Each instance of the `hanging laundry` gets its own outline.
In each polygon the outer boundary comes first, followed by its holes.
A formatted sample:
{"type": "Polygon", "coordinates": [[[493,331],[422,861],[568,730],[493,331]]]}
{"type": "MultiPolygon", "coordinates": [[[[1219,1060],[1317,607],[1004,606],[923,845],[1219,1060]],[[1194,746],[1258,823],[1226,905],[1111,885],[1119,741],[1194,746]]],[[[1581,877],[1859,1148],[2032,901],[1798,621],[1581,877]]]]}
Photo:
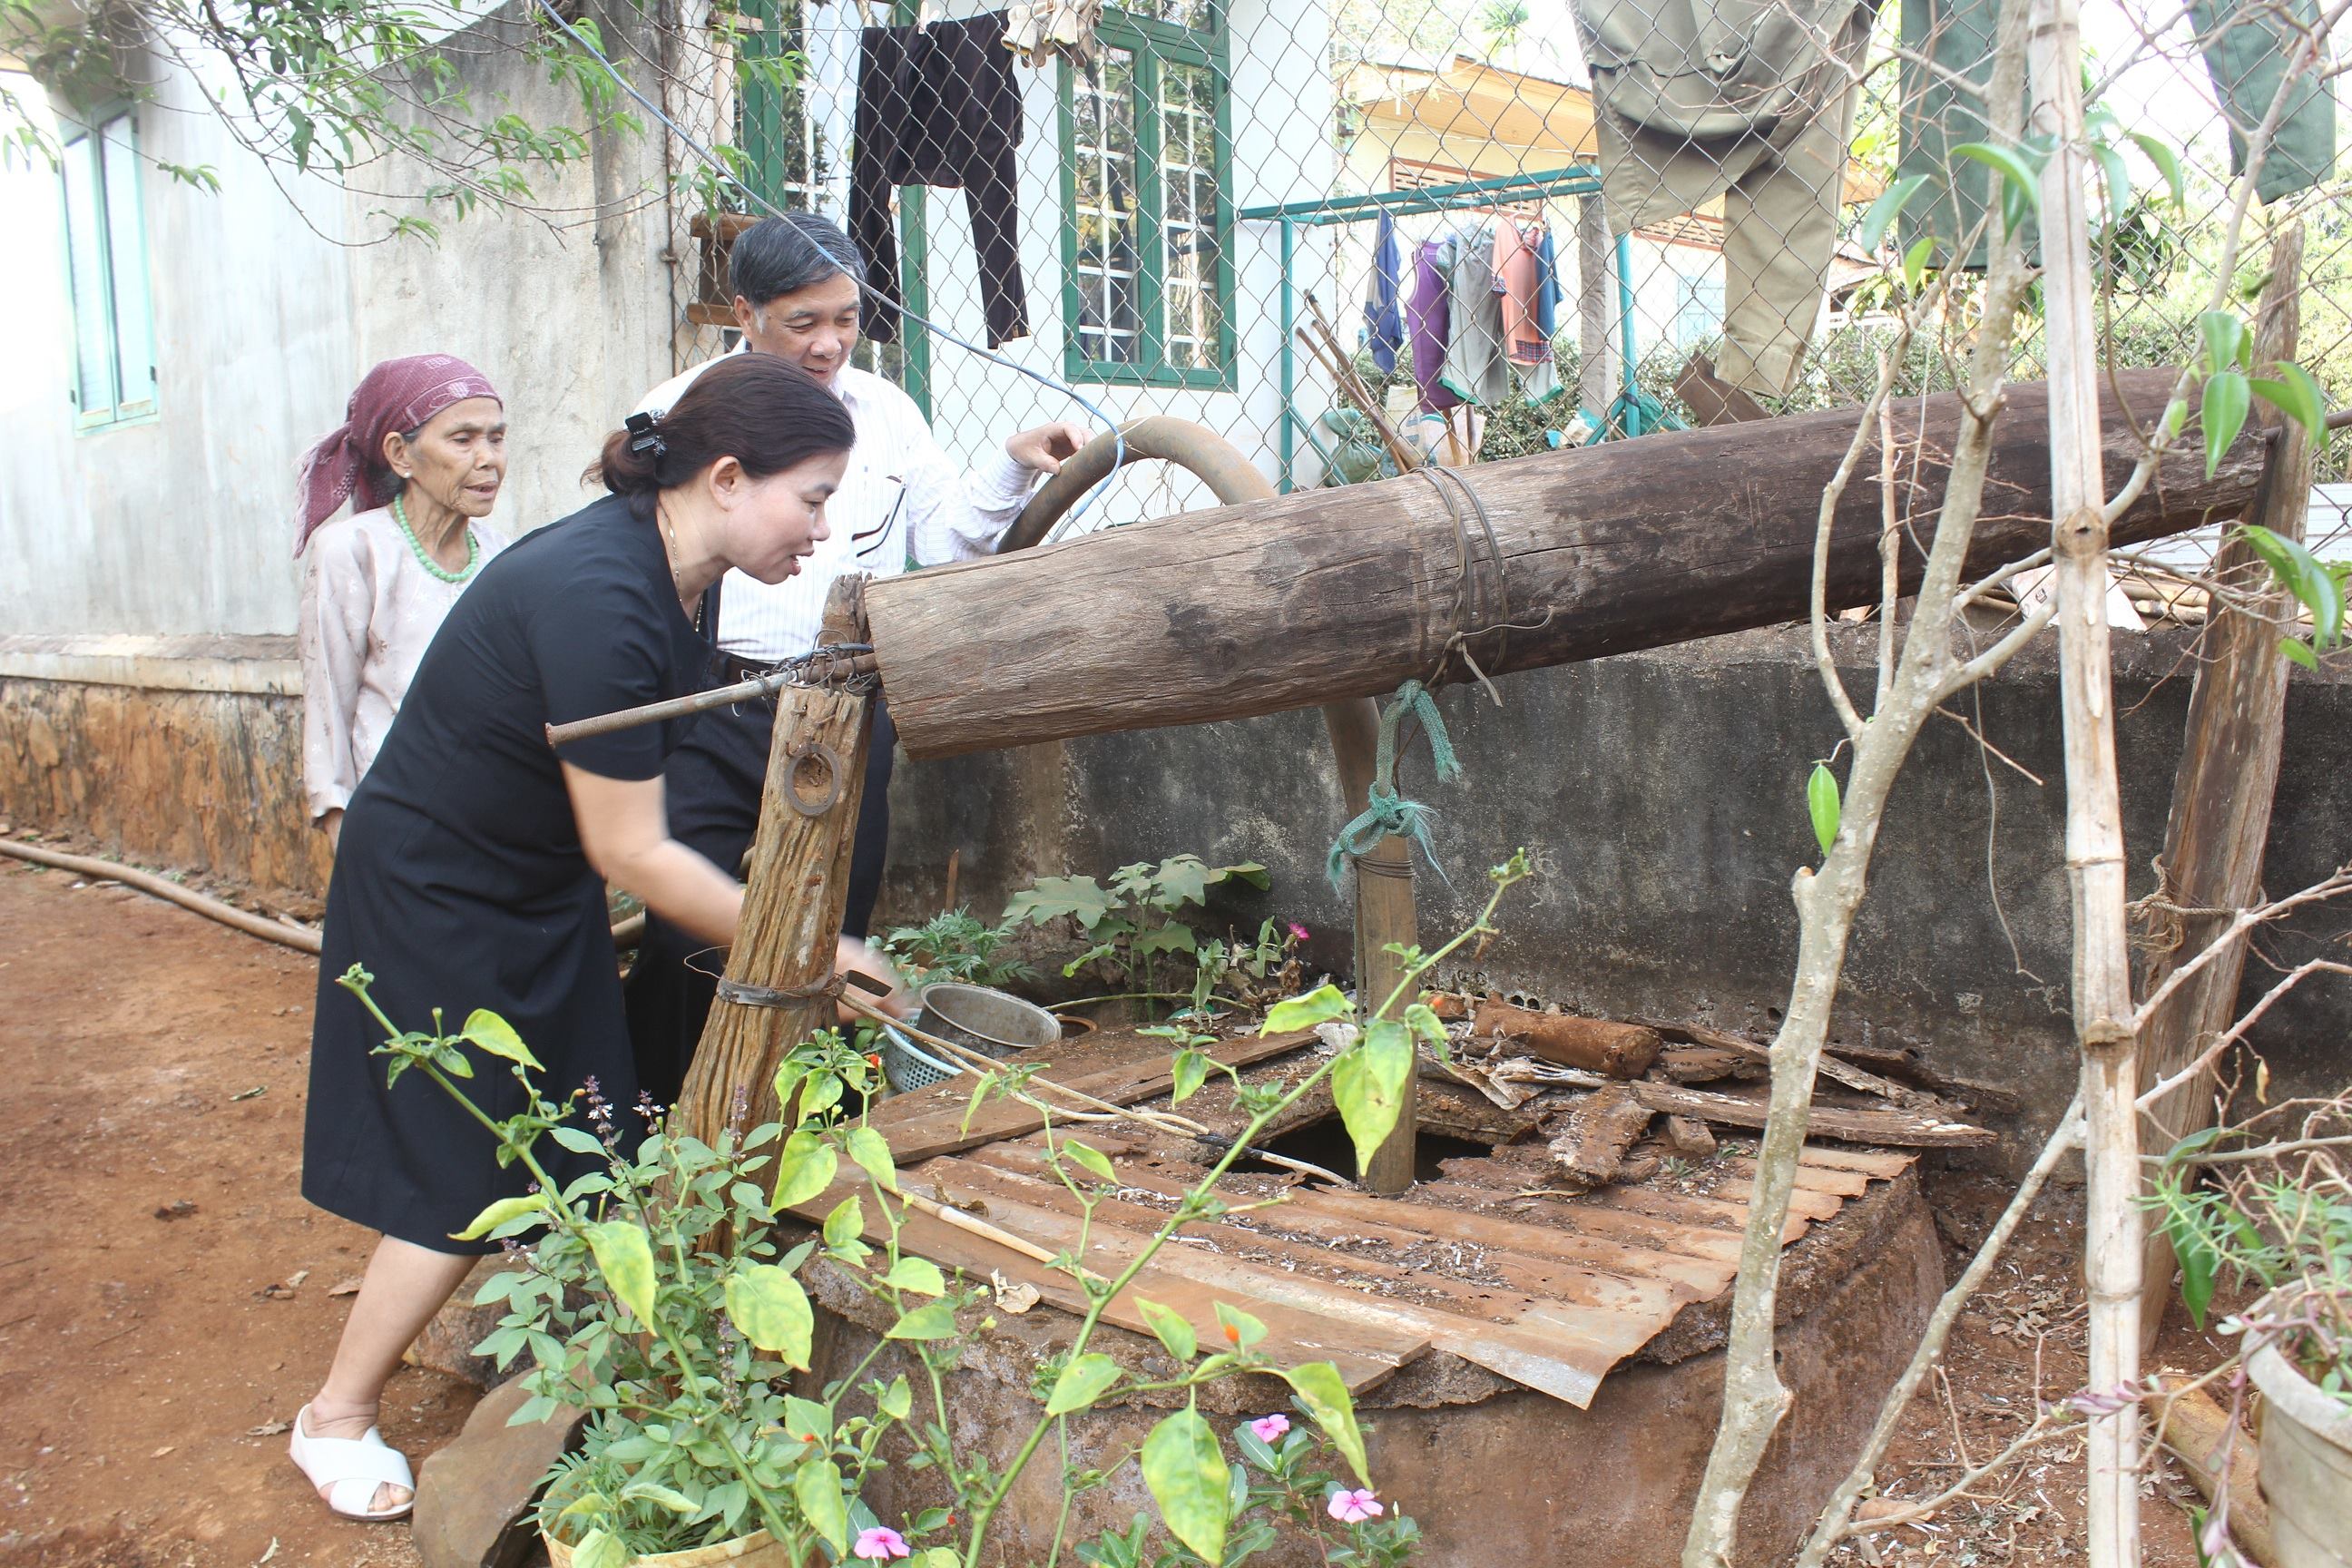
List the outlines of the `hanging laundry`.
{"type": "MultiPolygon", "coordinates": [[[[1544,401],[1559,389],[1552,346],[1552,331],[1543,324],[1541,301],[1543,264],[1538,244],[1507,216],[1496,220],[1492,267],[1500,304],[1502,342],[1509,365],[1519,373],[1527,400],[1531,404],[1544,401]]],[[[1548,244],[1548,230],[1535,232],[1548,244]]]]}
{"type": "Polygon", "coordinates": [[[1538,275],[1536,303],[1536,326],[1548,345],[1556,339],[1559,329],[1559,309],[1566,296],[1561,285],[1553,237],[1547,226],[1541,233],[1536,247],[1538,275]]]}
{"type": "MultiPolygon", "coordinates": [[[[2205,38],[2204,58],[2229,126],[2232,174],[2243,174],[2250,132],[2262,124],[2284,83],[2293,53],[2322,23],[2320,0],[2193,0],[2189,10],[2198,33],[2205,38]]],[[[2301,77],[2292,89],[2256,178],[2256,193],[2265,204],[2320,184],[2335,172],[2336,111],[2324,35],[2316,71],[2301,77]]]]}
{"type": "Polygon", "coordinates": [[[1025,66],[1043,68],[1057,58],[1066,58],[1080,68],[1091,63],[1097,52],[1097,35],[1103,11],[1103,0],[1017,0],[1005,12],[1006,30],[1004,42],[1025,66]]]}
{"type": "Polygon", "coordinates": [[[1574,11],[1592,82],[1606,209],[1615,233],[1691,212],[1719,195],[1724,200],[1726,305],[1723,374],[1752,393],[1778,396],[1790,390],[1824,300],[1864,54],[1879,0],[1574,0],[1574,11]]]}
{"type": "Polygon", "coordinates": [[[850,227],[866,259],[866,283],[887,301],[868,306],[864,331],[877,342],[895,342],[901,293],[890,196],[898,185],[963,188],[977,254],[980,287],[991,347],[1028,334],[1025,288],[1018,263],[1016,153],[1024,132],[1020,93],[1004,38],[1005,16],[992,14],[919,26],[870,26],[862,31],[851,175],[850,227]]]}
{"type": "Polygon", "coordinates": [[[1402,325],[1410,349],[1412,375],[1420,391],[1418,405],[1422,411],[1439,412],[1459,405],[1463,399],[1441,384],[1452,332],[1449,298],[1450,240],[1426,240],[1416,249],[1412,283],[1402,308],[1402,325]]]}
{"type": "Polygon", "coordinates": [[[1405,340],[1401,298],[1404,268],[1404,249],[1392,217],[1384,210],[1377,216],[1371,269],[1363,307],[1365,322],[1364,339],[1379,373],[1392,374],[1405,340]]]}

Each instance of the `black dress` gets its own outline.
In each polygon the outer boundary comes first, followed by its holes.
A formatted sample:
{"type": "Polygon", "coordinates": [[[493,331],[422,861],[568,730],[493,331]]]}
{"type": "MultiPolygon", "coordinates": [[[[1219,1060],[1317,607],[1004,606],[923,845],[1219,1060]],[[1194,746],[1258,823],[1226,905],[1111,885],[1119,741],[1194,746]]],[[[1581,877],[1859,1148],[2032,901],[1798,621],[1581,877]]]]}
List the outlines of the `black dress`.
{"type": "MultiPolygon", "coordinates": [[[[541,1091],[558,1103],[592,1076],[625,1119],[637,1090],[601,879],[585,860],[559,764],[542,727],[681,695],[701,686],[709,651],[680,607],[658,534],[609,496],[494,557],[452,608],[418,668],[395,724],[346,810],[327,901],[306,1125],[302,1193],[313,1204],[373,1229],[443,1253],[494,1252],[496,1244],[453,1241],[492,1200],[525,1191],[528,1172],[497,1165],[492,1137],[421,1071],[386,1089],[382,1028],[338,979],[356,962],[373,974],[373,1000],[401,1028],[457,1030],[476,1007],[501,1014],[546,1068],[541,1091]]],[[[560,759],[607,778],[657,778],[689,720],[635,728],[566,744],[560,759]]],[[[522,1109],[523,1090],[499,1059],[469,1050],[477,1074],[458,1084],[494,1120],[522,1109]]],[[[533,1153],[564,1182],[590,1163],[542,1138],[533,1153]]]]}

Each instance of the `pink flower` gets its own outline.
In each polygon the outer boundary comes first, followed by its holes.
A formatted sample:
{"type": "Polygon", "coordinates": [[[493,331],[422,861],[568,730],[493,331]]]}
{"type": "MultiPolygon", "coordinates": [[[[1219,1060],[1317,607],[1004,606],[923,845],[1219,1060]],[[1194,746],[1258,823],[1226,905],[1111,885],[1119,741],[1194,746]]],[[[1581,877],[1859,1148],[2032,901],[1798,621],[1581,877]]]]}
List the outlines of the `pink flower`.
{"type": "Polygon", "coordinates": [[[1307,928],[1298,922],[1293,921],[1287,924],[1287,932],[1294,942],[1304,942],[1309,939],[1310,933],[1307,928]]]}
{"type": "Polygon", "coordinates": [[[1385,1510],[1370,1489],[1360,1489],[1355,1490],[1339,1489],[1331,1495],[1326,1507],[1329,1516],[1339,1522],[1352,1524],[1381,1516],[1385,1510]]]}
{"type": "Polygon", "coordinates": [[[908,1546],[899,1533],[887,1527],[877,1526],[861,1531],[852,1548],[852,1555],[859,1559],[879,1562],[894,1558],[906,1558],[911,1555],[908,1546]]]}
{"type": "Polygon", "coordinates": [[[1278,1412],[1253,1420],[1248,1424],[1250,1431],[1261,1440],[1270,1444],[1281,1437],[1290,1430],[1291,1424],[1286,1416],[1278,1412]]]}

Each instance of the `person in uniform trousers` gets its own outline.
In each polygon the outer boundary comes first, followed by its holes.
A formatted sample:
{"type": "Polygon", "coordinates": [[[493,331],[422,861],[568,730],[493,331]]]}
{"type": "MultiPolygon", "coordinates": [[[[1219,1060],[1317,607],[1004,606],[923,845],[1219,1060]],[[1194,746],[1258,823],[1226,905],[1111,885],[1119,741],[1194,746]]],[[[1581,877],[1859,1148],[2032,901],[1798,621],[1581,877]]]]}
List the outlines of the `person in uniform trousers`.
{"type": "MultiPolygon", "coordinates": [[[[971,472],[958,472],[912,399],[892,383],[848,363],[859,335],[861,258],[846,234],[828,218],[801,212],[762,220],[736,237],[730,255],[733,309],[744,340],[736,352],[788,359],[831,389],[847,409],[856,434],[846,474],[828,505],[831,532],[796,576],[771,585],[732,571],[711,589],[703,625],[714,630],[723,683],[748,679],[815,647],[830,584],[844,573],[891,575],[910,567],[988,556],[1040,482],[1078,450],[1088,432],[1072,422],[1049,423],[1014,435],[971,472]]],[[[740,867],[755,834],[775,717],[773,701],[750,701],[709,711],[667,763],[668,828],[676,838],[719,866],[740,867]]],[[[651,918],[626,987],[626,1008],[641,1086],[663,1105],[676,1101],[713,999],[722,955],[658,914],[651,918]]],[[[878,701],[846,899],[845,935],[866,937],[885,866],[895,733],[885,702],[878,701]]],[[[636,412],[658,416],[704,373],[733,353],[677,376],[646,395],[636,412]]]]}

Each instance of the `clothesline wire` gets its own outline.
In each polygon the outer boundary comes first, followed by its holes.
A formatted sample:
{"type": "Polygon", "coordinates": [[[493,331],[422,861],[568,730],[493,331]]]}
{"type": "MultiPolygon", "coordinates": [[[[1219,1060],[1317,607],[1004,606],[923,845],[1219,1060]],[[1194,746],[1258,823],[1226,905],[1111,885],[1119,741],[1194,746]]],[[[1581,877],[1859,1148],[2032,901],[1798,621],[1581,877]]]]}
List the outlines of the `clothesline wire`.
{"type": "MultiPolygon", "coordinates": [[[[1126,463],[1125,443],[1118,426],[1097,405],[1064,381],[967,341],[884,295],[858,274],[851,274],[861,293],[939,338],[976,356],[1004,367],[1075,402],[1114,436],[1115,449],[1110,468],[1081,499],[1064,523],[1066,529],[1076,522],[1126,463]]],[[[530,1],[560,32],[600,64],[614,82],[715,174],[771,216],[783,217],[786,213],[748,184],[726,163],[623,75],[597,44],[576,30],[548,0],[530,1]]]]}

